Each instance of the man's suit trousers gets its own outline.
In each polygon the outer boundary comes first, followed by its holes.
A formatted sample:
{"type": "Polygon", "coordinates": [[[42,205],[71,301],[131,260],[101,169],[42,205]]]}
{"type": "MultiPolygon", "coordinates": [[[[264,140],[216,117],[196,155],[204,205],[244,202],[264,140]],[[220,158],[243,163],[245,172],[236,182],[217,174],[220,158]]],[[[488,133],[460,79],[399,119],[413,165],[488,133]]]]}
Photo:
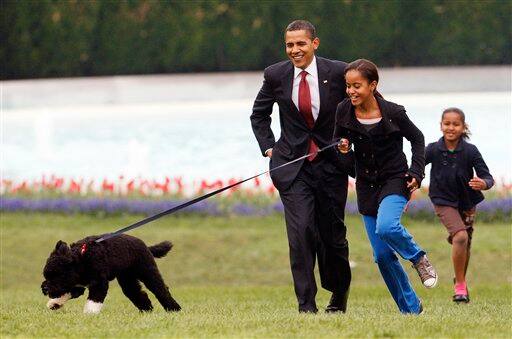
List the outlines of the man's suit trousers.
{"type": "Polygon", "coordinates": [[[305,161],[292,185],[279,193],[284,206],[291,267],[294,283],[295,291],[301,311],[317,311],[315,299],[317,288],[314,273],[315,259],[318,255],[320,277],[322,286],[333,293],[344,293],[348,290],[351,279],[348,244],[346,237],[346,227],[344,223],[344,211],[347,193],[347,181],[346,176],[336,175],[337,171],[334,165],[320,156],[312,162],[305,161]]]}

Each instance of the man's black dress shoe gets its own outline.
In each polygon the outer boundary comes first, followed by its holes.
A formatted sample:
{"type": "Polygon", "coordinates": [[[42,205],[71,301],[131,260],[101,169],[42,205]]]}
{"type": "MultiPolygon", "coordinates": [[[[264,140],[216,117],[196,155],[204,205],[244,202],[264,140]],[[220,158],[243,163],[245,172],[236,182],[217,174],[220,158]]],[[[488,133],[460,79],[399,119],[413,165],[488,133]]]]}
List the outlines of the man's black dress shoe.
{"type": "Polygon", "coordinates": [[[330,301],[325,311],[327,313],[335,313],[337,312],[346,313],[347,308],[347,304],[349,292],[348,290],[346,293],[333,293],[331,297],[330,301]]]}

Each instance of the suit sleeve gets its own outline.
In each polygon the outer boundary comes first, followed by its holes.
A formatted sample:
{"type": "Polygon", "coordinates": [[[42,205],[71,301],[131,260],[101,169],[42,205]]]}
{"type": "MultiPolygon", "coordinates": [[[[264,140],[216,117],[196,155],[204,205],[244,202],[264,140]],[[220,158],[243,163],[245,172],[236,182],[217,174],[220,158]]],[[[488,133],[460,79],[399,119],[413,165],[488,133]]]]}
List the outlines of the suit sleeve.
{"type": "MultiPolygon", "coordinates": [[[[337,157],[340,158],[344,168],[347,174],[354,178],[355,178],[355,166],[354,153],[352,149],[348,153],[344,154],[340,152],[336,146],[335,151],[337,157]]],[[[333,136],[333,143],[343,138],[347,139],[346,130],[343,128],[341,123],[342,107],[341,102],[337,108],[335,116],[335,124],[333,136]]]]}
{"type": "Polygon", "coordinates": [[[472,166],[475,170],[477,176],[485,181],[487,186],[487,189],[490,189],[494,184],[494,180],[481,154],[475,146],[472,153],[472,166]]]}
{"type": "Polygon", "coordinates": [[[265,71],[263,84],[254,102],[253,111],[250,117],[253,132],[258,142],[262,155],[265,156],[265,151],[275,146],[275,138],[271,128],[271,115],[274,103],[276,101],[273,89],[268,79],[267,71],[265,71]]]}
{"type": "Polygon", "coordinates": [[[425,163],[425,143],[423,134],[412,122],[408,117],[405,110],[400,110],[398,117],[398,124],[403,136],[411,143],[412,158],[410,167],[408,173],[410,175],[416,179],[419,186],[424,177],[425,163]]]}

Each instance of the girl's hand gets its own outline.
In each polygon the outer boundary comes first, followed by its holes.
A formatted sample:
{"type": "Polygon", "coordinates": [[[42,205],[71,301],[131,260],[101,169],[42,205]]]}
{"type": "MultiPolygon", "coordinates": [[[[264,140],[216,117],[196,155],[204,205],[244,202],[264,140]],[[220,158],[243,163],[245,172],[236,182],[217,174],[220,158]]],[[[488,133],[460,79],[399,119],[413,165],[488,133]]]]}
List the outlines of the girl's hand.
{"type": "Polygon", "coordinates": [[[410,191],[411,193],[418,189],[419,186],[417,181],[415,177],[409,176],[408,179],[407,183],[407,187],[410,191]]]}
{"type": "Polygon", "coordinates": [[[477,190],[478,191],[487,189],[487,185],[485,181],[482,179],[476,176],[475,176],[469,181],[469,185],[473,190],[477,190]]]}
{"type": "Polygon", "coordinates": [[[466,226],[472,226],[473,223],[475,218],[475,210],[470,210],[472,211],[463,211],[462,213],[463,217],[463,221],[466,226]]]}
{"type": "Polygon", "coordinates": [[[342,138],[338,144],[337,146],[339,151],[344,154],[349,152],[350,150],[350,143],[348,139],[346,139],[342,138]]]}

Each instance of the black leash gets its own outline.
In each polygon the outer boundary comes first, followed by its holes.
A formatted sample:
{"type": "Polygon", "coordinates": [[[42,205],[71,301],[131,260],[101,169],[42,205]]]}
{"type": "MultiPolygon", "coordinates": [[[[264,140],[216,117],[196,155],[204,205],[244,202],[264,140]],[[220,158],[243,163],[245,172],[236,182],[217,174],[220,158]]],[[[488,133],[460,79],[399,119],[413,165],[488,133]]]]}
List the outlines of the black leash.
{"type": "MultiPolygon", "coordinates": [[[[123,228],[111,233],[109,233],[98,239],[94,241],[98,243],[111,238],[115,237],[133,229],[137,228],[143,225],[167,215],[171,214],[177,211],[199,202],[219,193],[267,173],[271,172],[289,165],[304,159],[314,154],[313,152],[312,152],[274,168],[237,182],[201,196],[195,198],[172,208],[166,210],[154,215],[139,221],[133,224],[123,228]]],[[[317,153],[319,153],[329,148],[337,145],[339,141],[338,141],[318,150],[317,153]]]]}

